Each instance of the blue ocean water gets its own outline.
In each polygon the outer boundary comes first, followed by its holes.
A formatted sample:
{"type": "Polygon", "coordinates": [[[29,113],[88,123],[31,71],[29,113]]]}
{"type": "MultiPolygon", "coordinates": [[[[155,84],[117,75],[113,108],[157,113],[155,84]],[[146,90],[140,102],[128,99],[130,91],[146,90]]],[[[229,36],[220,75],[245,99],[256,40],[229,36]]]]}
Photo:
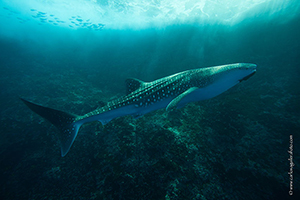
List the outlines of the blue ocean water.
{"type": "Polygon", "coordinates": [[[35,0],[3,0],[0,4],[0,80],[1,90],[0,109],[1,115],[0,130],[0,199],[278,199],[299,198],[299,150],[300,110],[299,67],[300,3],[296,1],[262,0],[233,1],[151,0],[136,1],[62,0],[43,1],[35,0]],[[99,123],[86,124],[81,129],[69,153],[64,157],[60,157],[60,145],[57,135],[58,130],[48,122],[28,109],[18,97],[24,98],[41,105],[81,115],[91,111],[111,100],[125,95],[125,80],[129,77],[150,81],[185,70],[239,62],[257,63],[257,73],[248,80],[242,82],[219,96],[209,100],[189,104],[183,108],[169,112],[161,110],[150,113],[138,119],[128,116],[115,119],[104,126],[99,123]],[[290,166],[291,145],[294,167],[290,166]]]}

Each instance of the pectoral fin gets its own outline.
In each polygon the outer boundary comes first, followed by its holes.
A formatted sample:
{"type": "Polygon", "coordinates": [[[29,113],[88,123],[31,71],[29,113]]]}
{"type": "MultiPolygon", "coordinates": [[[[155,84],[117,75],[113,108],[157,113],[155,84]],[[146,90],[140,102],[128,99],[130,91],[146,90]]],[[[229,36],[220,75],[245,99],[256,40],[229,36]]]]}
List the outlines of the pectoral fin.
{"type": "Polygon", "coordinates": [[[195,87],[191,87],[193,88],[190,88],[175,98],[169,103],[166,109],[168,111],[175,107],[176,107],[177,104],[186,96],[199,88],[195,87]]]}

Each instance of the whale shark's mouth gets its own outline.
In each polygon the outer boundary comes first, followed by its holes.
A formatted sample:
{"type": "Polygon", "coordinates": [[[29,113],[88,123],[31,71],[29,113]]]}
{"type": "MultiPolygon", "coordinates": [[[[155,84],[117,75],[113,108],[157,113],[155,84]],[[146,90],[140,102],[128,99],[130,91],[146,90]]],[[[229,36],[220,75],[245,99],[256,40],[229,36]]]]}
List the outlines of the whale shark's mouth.
{"type": "Polygon", "coordinates": [[[248,79],[256,73],[256,69],[254,70],[252,70],[254,71],[250,74],[239,80],[239,82],[240,82],[244,81],[248,79]]]}

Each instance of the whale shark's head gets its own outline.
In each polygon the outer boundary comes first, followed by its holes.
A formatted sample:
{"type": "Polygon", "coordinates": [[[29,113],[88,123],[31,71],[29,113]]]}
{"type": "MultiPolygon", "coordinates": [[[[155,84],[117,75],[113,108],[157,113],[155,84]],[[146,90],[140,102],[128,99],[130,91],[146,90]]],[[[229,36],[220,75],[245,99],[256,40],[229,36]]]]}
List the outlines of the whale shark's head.
{"type": "Polygon", "coordinates": [[[256,73],[256,65],[248,63],[237,63],[235,64],[231,64],[219,66],[204,68],[199,69],[194,71],[193,78],[191,79],[194,87],[198,87],[199,89],[196,94],[197,94],[197,100],[202,100],[211,98],[220,94],[242,81],[246,80],[256,73]]]}
{"type": "Polygon", "coordinates": [[[221,65],[223,66],[212,67],[210,72],[212,76],[214,82],[221,82],[226,85],[232,84],[234,85],[240,82],[248,79],[256,73],[256,64],[246,63],[235,63],[237,64],[221,65]]]}
{"type": "Polygon", "coordinates": [[[236,68],[240,70],[241,71],[243,71],[237,74],[241,74],[236,76],[240,76],[244,78],[239,79],[239,82],[243,81],[248,79],[256,73],[256,69],[257,65],[256,64],[246,63],[239,63],[236,68]]]}

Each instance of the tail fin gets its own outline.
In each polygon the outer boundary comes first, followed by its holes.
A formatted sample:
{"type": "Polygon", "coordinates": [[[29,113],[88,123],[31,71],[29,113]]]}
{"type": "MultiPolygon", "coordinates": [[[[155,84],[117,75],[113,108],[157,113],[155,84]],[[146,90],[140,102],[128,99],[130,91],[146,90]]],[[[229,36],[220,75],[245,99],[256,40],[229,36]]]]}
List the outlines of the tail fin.
{"type": "Polygon", "coordinates": [[[35,104],[21,98],[22,101],[33,111],[42,117],[48,120],[49,121],[60,130],[59,138],[61,143],[61,156],[63,157],[67,154],[75,139],[77,135],[79,129],[82,124],[80,123],[76,123],[76,120],[77,116],[75,115],[64,112],[57,110],[45,107],[35,104]]]}

